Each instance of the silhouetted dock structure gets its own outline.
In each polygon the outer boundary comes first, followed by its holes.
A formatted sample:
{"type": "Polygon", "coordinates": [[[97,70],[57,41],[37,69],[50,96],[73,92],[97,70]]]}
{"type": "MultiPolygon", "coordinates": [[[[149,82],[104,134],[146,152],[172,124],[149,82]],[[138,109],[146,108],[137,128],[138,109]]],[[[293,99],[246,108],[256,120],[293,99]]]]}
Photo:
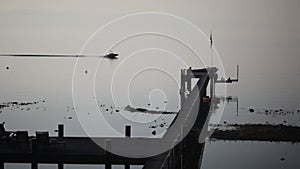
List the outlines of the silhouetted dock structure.
{"type": "MultiPolygon", "coordinates": [[[[106,169],[112,168],[112,165],[124,165],[125,169],[129,169],[131,165],[144,165],[144,169],[198,169],[201,164],[201,160],[204,147],[204,143],[199,143],[199,136],[204,126],[208,116],[211,102],[202,99],[207,96],[207,88],[210,79],[214,78],[218,69],[214,67],[206,69],[185,69],[181,71],[181,109],[173,122],[163,137],[164,138],[130,138],[130,132],[126,132],[127,137],[121,138],[100,138],[64,137],[63,130],[63,125],[59,125],[58,130],[58,137],[49,137],[49,132],[37,132],[35,137],[28,137],[27,131],[17,132],[15,136],[11,136],[10,133],[4,134],[0,144],[0,169],[4,169],[4,163],[30,163],[32,169],[38,169],[38,163],[57,164],[59,169],[63,169],[65,164],[104,164],[106,169]],[[96,144],[95,142],[103,142],[111,148],[130,153],[130,146],[138,150],[141,142],[149,144],[149,147],[164,143],[171,144],[177,143],[173,148],[159,155],[145,158],[131,158],[118,156],[107,151],[96,144]],[[199,79],[195,87],[191,90],[191,78],[199,79]],[[121,143],[127,143],[124,145],[132,145],[127,147],[121,147],[121,143]],[[186,138],[184,132],[184,131],[186,131],[186,138]]],[[[131,127],[126,127],[128,131],[131,127]]]]}

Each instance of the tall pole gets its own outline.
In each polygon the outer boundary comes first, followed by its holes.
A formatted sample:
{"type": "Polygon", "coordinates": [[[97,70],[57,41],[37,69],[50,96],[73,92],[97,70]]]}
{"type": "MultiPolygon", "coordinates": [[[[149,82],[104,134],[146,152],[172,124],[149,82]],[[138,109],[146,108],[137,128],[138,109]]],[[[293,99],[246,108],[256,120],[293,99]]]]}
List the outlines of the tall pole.
{"type": "Polygon", "coordinates": [[[213,65],[213,39],[212,30],[210,33],[210,46],[211,60],[211,68],[213,65]]]}
{"type": "MultiPolygon", "coordinates": [[[[215,97],[214,91],[215,89],[213,88],[215,88],[214,84],[215,86],[214,77],[215,75],[211,73],[210,74],[210,82],[211,80],[210,84],[211,82],[210,87],[210,92],[211,98],[215,97]]],[[[211,61],[211,69],[213,66],[213,39],[212,30],[210,33],[210,45],[211,61]]]]}

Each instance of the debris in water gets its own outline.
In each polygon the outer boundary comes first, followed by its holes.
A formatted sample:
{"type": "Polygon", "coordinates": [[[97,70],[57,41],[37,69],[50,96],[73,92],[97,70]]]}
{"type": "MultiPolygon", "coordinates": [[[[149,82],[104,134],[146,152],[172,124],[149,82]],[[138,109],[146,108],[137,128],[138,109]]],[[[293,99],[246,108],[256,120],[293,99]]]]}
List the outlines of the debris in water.
{"type": "Polygon", "coordinates": [[[279,159],[282,161],[284,161],[286,159],[282,157],[282,158],[279,159]]]}
{"type": "MultiPolygon", "coordinates": [[[[161,111],[157,110],[151,110],[143,108],[136,108],[129,105],[128,105],[123,109],[130,112],[148,113],[151,114],[176,114],[176,112],[161,111]]],[[[159,107],[156,108],[159,109],[159,107]]]]}
{"type": "Polygon", "coordinates": [[[7,65],[6,70],[9,70],[9,66],[8,67],[7,65]]]}
{"type": "Polygon", "coordinates": [[[137,111],[142,112],[146,112],[147,110],[148,109],[140,108],[136,108],[137,111]]]}
{"type": "Polygon", "coordinates": [[[29,102],[21,102],[15,101],[11,101],[9,102],[8,102],[0,104],[0,109],[9,108],[12,110],[13,110],[13,107],[16,108],[23,110],[24,110],[24,109],[28,111],[32,108],[26,107],[24,106],[27,106],[40,103],[39,101],[29,102]]]}
{"type": "Polygon", "coordinates": [[[156,135],[156,131],[152,131],[152,135],[156,135]]]}
{"type": "Polygon", "coordinates": [[[250,107],[249,112],[251,112],[251,113],[255,111],[252,107],[251,109],[250,107]]]}
{"type": "Polygon", "coordinates": [[[85,70],[85,74],[89,73],[87,72],[89,71],[85,70]]]}
{"type": "Polygon", "coordinates": [[[6,107],[6,105],[1,105],[0,103],[0,109],[2,109],[6,107]]]}

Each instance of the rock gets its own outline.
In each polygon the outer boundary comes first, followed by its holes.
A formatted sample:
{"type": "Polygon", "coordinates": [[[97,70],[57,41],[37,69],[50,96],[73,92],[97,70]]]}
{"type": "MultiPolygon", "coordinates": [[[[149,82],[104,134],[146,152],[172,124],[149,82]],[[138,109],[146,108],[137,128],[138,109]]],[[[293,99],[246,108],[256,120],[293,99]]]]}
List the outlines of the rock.
{"type": "Polygon", "coordinates": [[[252,107],[251,109],[250,107],[249,112],[253,113],[255,111],[252,107]]]}
{"type": "Polygon", "coordinates": [[[156,135],[156,131],[152,131],[152,135],[156,135]]]}

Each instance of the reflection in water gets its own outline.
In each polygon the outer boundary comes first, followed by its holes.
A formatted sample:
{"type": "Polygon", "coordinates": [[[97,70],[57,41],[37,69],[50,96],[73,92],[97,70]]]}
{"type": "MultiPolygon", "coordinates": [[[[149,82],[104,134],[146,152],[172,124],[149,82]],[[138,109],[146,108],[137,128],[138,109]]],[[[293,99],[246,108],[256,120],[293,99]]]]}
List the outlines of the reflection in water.
{"type": "Polygon", "coordinates": [[[201,169],[215,169],[220,168],[229,169],[251,169],[255,168],[268,169],[281,169],[285,168],[292,169],[296,169],[300,168],[299,156],[300,148],[300,144],[282,143],[258,142],[252,142],[242,141],[244,142],[236,141],[235,142],[229,141],[218,141],[214,142],[207,142],[205,146],[201,169]]]}

